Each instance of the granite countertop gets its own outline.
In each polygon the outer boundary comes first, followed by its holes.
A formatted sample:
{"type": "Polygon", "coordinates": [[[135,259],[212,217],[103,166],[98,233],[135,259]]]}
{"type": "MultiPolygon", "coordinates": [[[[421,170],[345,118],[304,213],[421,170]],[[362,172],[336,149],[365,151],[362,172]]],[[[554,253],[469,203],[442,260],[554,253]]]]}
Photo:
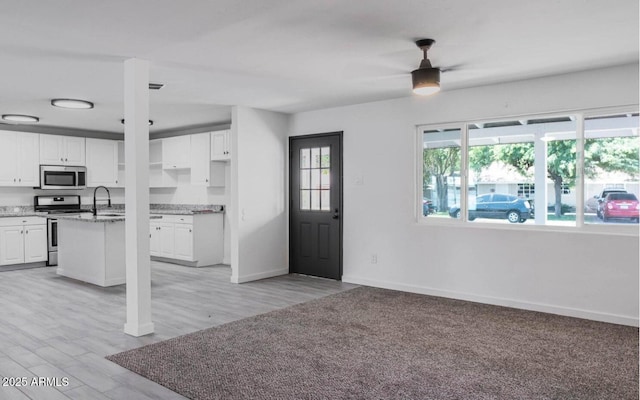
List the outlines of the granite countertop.
{"type": "Polygon", "coordinates": [[[12,211],[0,211],[0,218],[7,217],[27,217],[32,216],[47,217],[47,213],[43,212],[27,211],[20,211],[16,212],[12,211]]]}
{"type": "MultiPolygon", "coordinates": [[[[150,214],[181,215],[191,215],[217,213],[225,213],[225,207],[221,205],[205,205],[183,204],[150,204],[150,214]]],[[[37,212],[33,210],[33,206],[0,206],[0,218],[5,217],[20,217],[35,216],[46,217],[49,215],[45,212],[37,212]]],[[[122,214],[122,216],[108,218],[120,218],[124,221],[124,205],[118,204],[109,209],[105,205],[98,206],[98,214],[122,214]]],[[[68,219],[77,219],[78,215],[65,216],[64,214],[56,214],[54,218],[59,219],[63,218],[68,219]]],[[[87,209],[92,207],[83,205],[82,209],[87,209]]]]}
{"type": "MultiPolygon", "coordinates": [[[[124,214],[120,213],[107,213],[103,212],[94,217],[91,213],[86,213],[78,215],[57,215],[55,219],[62,220],[71,220],[85,222],[95,223],[120,222],[124,222],[125,218],[124,214]]],[[[150,219],[161,219],[161,216],[157,215],[150,215],[150,219]]]]}

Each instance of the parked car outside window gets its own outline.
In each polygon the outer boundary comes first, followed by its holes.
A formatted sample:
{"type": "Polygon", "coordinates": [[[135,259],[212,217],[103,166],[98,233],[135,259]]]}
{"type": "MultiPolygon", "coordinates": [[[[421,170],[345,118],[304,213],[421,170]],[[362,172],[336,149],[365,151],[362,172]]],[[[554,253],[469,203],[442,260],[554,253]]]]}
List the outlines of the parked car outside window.
{"type": "MultiPolygon", "coordinates": [[[[512,223],[523,223],[533,216],[533,210],[529,201],[525,199],[509,194],[488,193],[476,197],[475,208],[470,201],[469,220],[472,221],[478,218],[501,219],[506,219],[512,223]]],[[[455,205],[449,209],[449,215],[454,218],[460,218],[460,209],[459,205],[455,205]]]]}
{"type": "Polygon", "coordinates": [[[427,216],[436,212],[438,210],[430,199],[423,198],[423,216],[427,216]]]}
{"type": "Polygon", "coordinates": [[[635,222],[638,222],[640,215],[640,204],[635,194],[629,193],[610,193],[605,197],[604,201],[600,204],[601,208],[601,215],[604,222],[608,222],[611,219],[630,219],[635,222]]]}
{"type": "Polygon", "coordinates": [[[627,193],[626,189],[612,188],[607,188],[602,190],[599,194],[595,195],[587,200],[585,204],[585,211],[590,212],[596,212],[598,218],[602,218],[601,211],[601,205],[607,195],[611,193],[627,193]]]}

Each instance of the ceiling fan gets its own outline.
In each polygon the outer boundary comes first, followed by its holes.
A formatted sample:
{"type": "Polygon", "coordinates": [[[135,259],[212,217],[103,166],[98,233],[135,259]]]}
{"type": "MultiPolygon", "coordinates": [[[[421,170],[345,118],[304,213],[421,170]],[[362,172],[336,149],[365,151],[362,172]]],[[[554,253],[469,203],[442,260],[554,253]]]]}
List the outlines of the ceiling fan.
{"type": "Polygon", "coordinates": [[[435,42],[435,39],[420,39],[415,42],[418,47],[423,51],[423,60],[422,60],[419,68],[411,72],[412,77],[413,91],[415,94],[422,95],[430,95],[440,91],[440,76],[441,70],[432,66],[427,54],[428,51],[435,42]]]}

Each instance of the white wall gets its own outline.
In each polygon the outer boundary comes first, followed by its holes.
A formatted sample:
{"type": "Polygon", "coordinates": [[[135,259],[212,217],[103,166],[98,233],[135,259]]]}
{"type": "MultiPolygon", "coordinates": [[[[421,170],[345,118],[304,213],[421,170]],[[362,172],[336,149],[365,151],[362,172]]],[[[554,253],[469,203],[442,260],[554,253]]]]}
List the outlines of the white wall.
{"type": "Polygon", "coordinates": [[[287,214],[285,193],[286,155],[286,145],[289,119],[288,115],[243,107],[233,107],[232,126],[231,199],[228,209],[231,227],[231,264],[232,272],[231,281],[237,283],[260,279],[288,273],[288,263],[287,214]]]}
{"type": "Polygon", "coordinates": [[[638,325],[638,279],[639,255],[638,237],[589,233],[511,230],[474,226],[455,227],[418,224],[414,215],[416,192],[415,144],[416,126],[422,124],[486,119],[579,109],[638,104],[638,64],[539,79],[446,92],[446,78],[443,92],[428,98],[413,97],[296,114],[292,116],[290,136],[344,130],[344,281],[542,311],[632,325],[638,325]],[[372,254],[377,254],[377,264],[370,263],[372,254]],[[360,177],[363,183],[356,186],[355,179],[360,177]]]}

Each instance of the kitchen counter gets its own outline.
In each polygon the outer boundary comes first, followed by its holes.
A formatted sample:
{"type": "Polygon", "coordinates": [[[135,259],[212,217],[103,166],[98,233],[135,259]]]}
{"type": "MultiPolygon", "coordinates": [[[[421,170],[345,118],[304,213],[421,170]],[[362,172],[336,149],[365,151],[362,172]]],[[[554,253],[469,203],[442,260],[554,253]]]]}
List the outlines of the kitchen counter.
{"type": "Polygon", "coordinates": [[[7,211],[0,211],[0,218],[7,217],[21,217],[34,216],[47,217],[48,214],[46,212],[24,211],[17,212],[7,211]]]}
{"type": "MultiPolygon", "coordinates": [[[[84,213],[79,215],[56,215],[56,219],[61,220],[71,220],[83,222],[96,223],[101,223],[120,222],[125,221],[125,215],[122,213],[98,213],[97,217],[89,213],[84,213]]],[[[150,215],[150,219],[159,219],[162,217],[159,215],[150,215]]]]}
{"type": "Polygon", "coordinates": [[[71,216],[56,216],[58,223],[58,261],[57,274],[104,287],[124,284],[126,276],[125,259],[125,218],[121,216],[114,217],[108,216],[101,216],[95,217],[90,214],[71,216]],[[88,222],[102,222],[100,223],[86,223],[88,222]]]}

